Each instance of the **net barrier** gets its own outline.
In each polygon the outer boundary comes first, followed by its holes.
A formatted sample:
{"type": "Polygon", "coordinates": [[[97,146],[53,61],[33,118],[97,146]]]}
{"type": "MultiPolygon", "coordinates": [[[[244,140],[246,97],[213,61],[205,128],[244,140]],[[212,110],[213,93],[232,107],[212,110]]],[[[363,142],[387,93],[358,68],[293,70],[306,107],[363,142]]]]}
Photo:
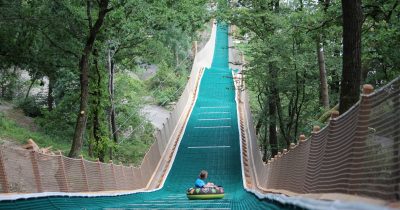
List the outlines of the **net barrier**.
{"type": "Polygon", "coordinates": [[[244,108],[245,117],[248,128],[248,135],[256,184],[259,189],[266,192],[280,192],[288,191],[302,194],[311,193],[340,193],[381,199],[388,202],[398,202],[400,198],[400,157],[399,153],[400,147],[400,77],[373,93],[373,88],[369,85],[364,85],[360,101],[344,114],[333,113],[327,126],[320,130],[318,126],[314,127],[311,136],[307,139],[301,136],[296,144],[292,143],[289,149],[280,152],[266,163],[263,162],[261,152],[258,146],[248,102],[248,94],[245,90],[241,93],[245,103],[244,108]]]}

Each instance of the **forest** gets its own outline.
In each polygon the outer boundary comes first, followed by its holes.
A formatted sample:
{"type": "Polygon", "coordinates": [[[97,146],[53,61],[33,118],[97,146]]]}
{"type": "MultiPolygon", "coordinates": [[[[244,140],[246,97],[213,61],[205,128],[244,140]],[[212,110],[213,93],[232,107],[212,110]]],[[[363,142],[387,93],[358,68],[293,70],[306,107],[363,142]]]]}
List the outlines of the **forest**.
{"type": "Polygon", "coordinates": [[[329,118],[331,111],[336,110],[342,115],[359,100],[362,84],[372,84],[376,90],[400,75],[400,58],[400,13],[399,0],[356,0],[352,1],[324,0],[312,1],[302,0],[294,1],[272,0],[268,1],[252,0],[238,0],[219,8],[219,16],[238,28],[232,35],[240,41],[239,47],[245,56],[245,68],[244,72],[247,88],[252,96],[251,102],[253,115],[260,147],[264,154],[263,159],[267,160],[286,148],[292,143],[297,143],[300,133],[309,136],[314,125],[323,127],[329,118]]]}
{"type": "Polygon", "coordinates": [[[141,111],[144,105],[152,104],[163,107],[168,111],[180,95],[190,72],[193,55],[191,51],[193,41],[205,42],[210,29],[210,12],[205,0],[166,1],[128,0],[47,1],[16,0],[18,1],[0,1],[0,94],[2,104],[9,102],[23,111],[25,115],[33,118],[36,129],[27,130],[1,112],[0,119],[0,138],[8,140],[13,140],[23,143],[30,137],[42,147],[52,146],[55,151],[60,150],[71,158],[82,154],[87,158],[97,158],[101,161],[111,160],[138,164],[154,140],[154,127],[143,115],[141,111]]]}
{"type": "Polygon", "coordinates": [[[210,22],[215,18],[220,22],[226,22],[235,28],[232,34],[244,56],[244,73],[247,89],[251,95],[251,106],[260,147],[266,160],[296,141],[300,134],[309,135],[313,125],[323,126],[328,120],[330,111],[337,110],[342,114],[358,101],[362,84],[371,84],[377,89],[400,75],[400,9],[398,0],[238,0],[234,1],[186,0],[92,0],[80,1],[17,0],[13,1],[0,1],[0,104],[12,104],[34,120],[35,129],[26,129],[0,111],[0,140],[14,140],[21,143],[32,137],[42,147],[52,146],[70,157],[78,157],[81,153],[86,157],[103,161],[112,160],[138,164],[153,141],[154,126],[144,117],[140,110],[147,104],[155,104],[168,110],[179,97],[189,74],[193,57],[191,51],[193,42],[204,43],[210,30],[210,22]],[[156,72],[148,76],[147,69],[156,65],[156,72]]]}

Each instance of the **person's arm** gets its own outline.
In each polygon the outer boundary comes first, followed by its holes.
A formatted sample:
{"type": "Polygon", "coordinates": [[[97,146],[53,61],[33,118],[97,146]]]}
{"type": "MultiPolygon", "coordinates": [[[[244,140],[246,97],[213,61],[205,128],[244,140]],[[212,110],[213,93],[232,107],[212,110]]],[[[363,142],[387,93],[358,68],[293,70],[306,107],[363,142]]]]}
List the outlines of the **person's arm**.
{"type": "Polygon", "coordinates": [[[205,186],[204,184],[204,187],[216,187],[214,184],[209,182],[209,184],[208,182],[205,186]]]}
{"type": "Polygon", "coordinates": [[[197,179],[195,183],[195,187],[197,187],[201,188],[205,186],[206,185],[204,181],[200,179],[197,179]]]}

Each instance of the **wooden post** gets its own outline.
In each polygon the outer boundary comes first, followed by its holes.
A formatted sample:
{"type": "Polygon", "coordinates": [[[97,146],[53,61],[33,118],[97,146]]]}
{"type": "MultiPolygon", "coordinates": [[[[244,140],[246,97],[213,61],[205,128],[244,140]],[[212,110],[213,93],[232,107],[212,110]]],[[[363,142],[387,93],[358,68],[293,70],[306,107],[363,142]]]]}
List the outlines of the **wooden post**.
{"type": "Polygon", "coordinates": [[[338,117],[339,115],[339,111],[332,111],[331,114],[331,119],[334,119],[338,117]]]}
{"type": "Polygon", "coordinates": [[[197,41],[193,41],[192,44],[192,54],[194,58],[197,54],[198,52],[198,45],[197,41]]]}
{"type": "MultiPolygon", "coordinates": [[[[394,188],[394,192],[395,194],[394,199],[398,201],[399,199],[400,201],[400,173],[398,169],[400,168],[400,128],[400,95],[396,95],[398,96],[394,96],[392,100],[393,104],[393,111],[394,111],[393,115],[395,119],[395,123],[393,123],[392,128],[395,131],[393,135],[394,139],[393,146],[393,159],[392,157],[393,166],[392,171],[395,173],[392,173],[394,188]]],[[[400,81],[398,80],[393,83],[394,90],[399,90],[400,88],[400,81]]]]}
{"type": "Polygon", "coordinates": [[[84,159],[82,155],[80,155],[81,167],[82,178],[83,178],[85,186],[84,187],[84,191],[85,189],[88,193],[89,191],[89,185],[87,177],[86,168],[85,169],[84,159]]]}
{"type": "Polygon", "coordinates": [[[117,190],[117,186],[118,188],[116,178],[114,165],[112,160],[109,160],[110,165],[113,177],[114,185],[114,190],[117,190]]]}
{"type": "Polygon", "coordinates": [[[32,166],[33,170],[33,173],[37,190],[37,192],[43,192],[40,175],[37,159],[37,153],[35,151],[31,151],[30,153],[32,166]]]}
{"type": "Polygon", "coordinates": [[[313,129],[312,133],[315,134],[313,133],[318,133],[320,130],[320,126],[315,125],[314,127],[313,125],[313,129]]]}
{"type": "Polygon", "coordinates": [[[363,84],[363,94],[366,95],[370,94],[374,91],[374,87],[373,86],[369,84],[365,84],[364,86],[363,84]]]}
{"type": "Polygon", "coordinates": [[[299,143],[305,142],[306,140],[306,138],[304,134],[301,134],[299,137],[299,143]]]}
{"type": "Polygon", "coordinates": [[[100,158],[97,158],[97,162],[99,174],[99,177],[100,181],[99,179],[100,185],[100,191],[105,190],[104,188],[104,184],[103,173],[101,163],[99,159],[100,158]]]}
{"type": "Polygon", "coordinates": [[[68,181],[66,175],[65,167],[64,164],[63,160],[63,156],[60,150],[59,155],[59,170],[60,174],[61,182],[60,190],[64,192],[69,192],[68,181]]]}
{"type": "Polygon", "coordinates": [[[4,193],[8,193],[10,192],[9,185],[6,172],[4,163],[3,159],[3,155],[2,151],[3,147],[1,147],[0,152],[0,180],[2,188],[2,192],[4,193]]]}
{"type": "Polygon", "coordinates": [[[131,179],[132,183],[132,189],[135,189],[135,183],[134,168],[132,164],[130,166],[132,175],[131,179]]]}
{"type": "Polygon", "coordinates": [[[120,165],[122,172],[123,187],[124,189],[128,189],[127,182],[126,183],[126,178],[124,170],[124,167],[121,161],[120,164],[120,165]]]}
{"type": "MultiPolygon", "coordinates": [[[[365,148],[367,145],[367,140],[369,133],[369,121],[371,110],[371,99],[367,95],[373,92],[373,88],[372,85],[365,84],[367,85],[363,85],[363,90],[359,106],[358,115],[357,126],[355,130],[354,136],[351,147],[352,147],[352,153],[350,154],[353,161],[351,163],[348,170],[349,175],[347,181],[348,184],[346,193],[352,194],[363,190],[363,187],[361,185],[358,187],[351,185],[352,179],[356,179],[360,178],[360,174],[360,170],[354,170],[353,165],[359,166],[361,162],[357,162],[352,158],[358,158],[356,159],[365,158],[371,154],[366,154],[364,150],[358,148],[365,148]]],[[[364,173],[369,173],[368,169],[363,169],[361,172],[364,173]]],[[[392,198],[387,197],[388,200],[392,198]]],[[[369,166],[368,164],[364,166],[369,166]]]]}

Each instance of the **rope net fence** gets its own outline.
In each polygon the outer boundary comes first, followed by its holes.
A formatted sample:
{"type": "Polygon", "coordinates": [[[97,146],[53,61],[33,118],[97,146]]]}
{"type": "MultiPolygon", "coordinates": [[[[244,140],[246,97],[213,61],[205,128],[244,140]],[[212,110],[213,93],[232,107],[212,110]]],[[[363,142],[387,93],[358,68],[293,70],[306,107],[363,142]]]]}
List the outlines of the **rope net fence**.
{"type": "Polygon", "coordinates": [[[400,197],[400,87],[400,77],[372,94],[373,88],[369,85],[364,85],[360,101],[340,117],[338,112],[333,112],[327,126],[320,130],[318,126],[314,126],[311,136],[307,140],[302,134],[297,144],[291,143],[289,150],[285,149],[266,163],[261,161],[261,154],[257,146],[256,137],[254,133],[254,128],[248,104],[248,94],[244,92],[247,120],[249,131],[249,136],[251,143],[255,174],[258,187],[266,191],[285,190],[297,193],[341,193],[371,197],[391,201],[398,201],[400,197]]]}
{"type": "Polygon", "coordinates": [[[2,193],[10,193],[14,192],[23,193],[56,192],[89,192],[100,191],[123,190],[130,190],[144,188],[153,172],[152,170],[153,161],[157,156],[146,158],[143,162],[142,167],[138,168],[131,166],[126,166],[109,163],[94,162],[83,159],[74,159],[59,155],[50,155],[42,154],[37,152],[20,149],[1,147],[1,168],[0,172],[1,190],[2,193]]]}
{"type": "Polygon", "coordinates": [[[181,116],[188,111],[190,102],[194,100],[198,85],[202,68],[211,65],[215,41],[216,27],[211,30],[214,35],[206,44],[204,48],[195,55],[191,72],[184,90],[180,98],[163,125],[162,129],[157,129],[154,134],[155,140],[144,157],[142,163],[139,167],[125,166],[121,164],[107,163],[86,160],[82,158],[76,159],[69,158],[62,155],[49,155],[23,149],[0,146],[0,193],[28,193],[51,192],[90,192],[101,191],[132,190],[141,189],[146,187],[160,162],[164,163],[166,161],[162,157],[174,135],[175,129],[183,124],[181,121],[181,116]]]}

